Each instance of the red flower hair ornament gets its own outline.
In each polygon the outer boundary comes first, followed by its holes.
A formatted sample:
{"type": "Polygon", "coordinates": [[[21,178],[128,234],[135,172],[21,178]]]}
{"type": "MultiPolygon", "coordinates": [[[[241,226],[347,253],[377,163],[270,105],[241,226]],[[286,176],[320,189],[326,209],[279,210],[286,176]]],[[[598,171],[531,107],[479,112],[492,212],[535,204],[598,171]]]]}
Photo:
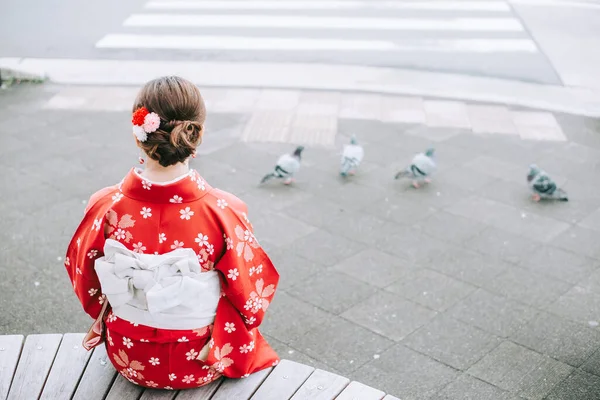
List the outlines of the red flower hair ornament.
{"type": "Polygon", "coordinates": [[[133,114],[132,119],[133,128],[133,132],[137,139],[141,142],[145,142],[147,139],[147,134],[155,132],[159,128],[160,124],[160,117],[154,112],[150,113],[146,107],[141,107],[136,110],[133,114]]]}

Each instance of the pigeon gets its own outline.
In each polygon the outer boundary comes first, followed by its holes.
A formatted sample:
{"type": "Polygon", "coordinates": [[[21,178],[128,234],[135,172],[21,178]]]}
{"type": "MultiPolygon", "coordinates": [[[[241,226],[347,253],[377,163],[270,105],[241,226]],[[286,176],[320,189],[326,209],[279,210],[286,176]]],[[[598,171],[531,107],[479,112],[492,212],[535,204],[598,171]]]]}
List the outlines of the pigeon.
{"type": "Polygon", "coordinates": [[[301,155],[302,151],[304,150],[304,146],[298,146],[295,150],[293,154],[285,154],[280,156],[274,169],[272,172],[264,176],[261,181],[261,184],[266,182],[273,178],[284,179],[284,184],[289,185],[293,180],[294,175],[297,173],[300,167],[301,155]]]}
{"type": "Polygon", "coordinates": [[[433,158],[434,153],[434,149],[430,148],[425,151],[426,152],[415,155],[410,165],[405,169],[399,172],[395,175],[395,179],[406,177],[412,178],[412,184],[415,188],[419,188],[421,182],[431,183],[430,177],[436,168],[436,164],[433,158]]]}
{"type": "Polygon", "coordinates": [[[528,183],[533,192],[532,199],[537,202],[543,199],[553,199],[563,201],[568,201],[567,193],[563,190],[557,187],[556,183],[547,175],[545,171],[541,170],[537,165],[533,164],[530,168],[527,178],[528,183]]]}
{"type": "Polygon", "coordinates": [[[355,137],[352,137],[350,143],[350,144],[344,146],[341,162],[340,176],[345,177],[349,175],[354,175],[364,156],[364,150],[362,146],[358,145],[355,137]]]}

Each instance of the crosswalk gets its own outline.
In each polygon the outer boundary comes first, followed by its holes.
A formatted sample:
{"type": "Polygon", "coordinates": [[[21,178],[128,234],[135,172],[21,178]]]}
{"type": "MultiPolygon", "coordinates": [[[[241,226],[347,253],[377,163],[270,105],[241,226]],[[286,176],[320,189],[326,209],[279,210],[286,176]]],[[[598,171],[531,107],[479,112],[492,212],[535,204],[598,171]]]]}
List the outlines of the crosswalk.
{"type": "Polygon", "coordinates": [[[538,47],[508,3],[494,0],[400,0],[394,1],[372,0],[257,0],[154,0],[145,3],[142,9],[127,17],[118,32],[109,32],[95,44],[100,52],[133,52],[136,58],[144,59],[289,62],[325,63],[414,68],[509,78],[557,84],[557,77],[538,47]]]}

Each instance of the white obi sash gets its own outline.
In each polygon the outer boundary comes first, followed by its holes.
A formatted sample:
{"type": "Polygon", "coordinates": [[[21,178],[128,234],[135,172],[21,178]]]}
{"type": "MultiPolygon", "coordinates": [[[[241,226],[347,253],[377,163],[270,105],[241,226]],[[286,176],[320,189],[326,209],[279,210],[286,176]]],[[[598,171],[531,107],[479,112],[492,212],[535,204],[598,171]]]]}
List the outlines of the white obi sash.
{"type": "Polygon", "coordinates": [[[127,249],[123,244],[111,239],[107,239],[104,248],[104,256],[95,261],[95,269],[100,280],[102,292],[106,295],[115,315],[127,321],[161,329],[194,329],[203,327],[214,322],[217,306],[220,296],[220,280],[216,271],[202,272],[197,256],[192,249],[178,249],[162,255],[139,254],[127,249]]]}

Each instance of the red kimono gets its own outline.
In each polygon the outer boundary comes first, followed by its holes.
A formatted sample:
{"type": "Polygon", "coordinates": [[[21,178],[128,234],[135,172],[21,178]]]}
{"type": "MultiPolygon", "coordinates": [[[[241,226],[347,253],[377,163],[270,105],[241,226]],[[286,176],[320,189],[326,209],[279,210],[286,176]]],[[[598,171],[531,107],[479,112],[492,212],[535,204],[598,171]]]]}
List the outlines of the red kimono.
{"type": "MultiPolygon", "coordinates": [[[[100,283],[98,264],[104,259],[105,244],[113,243],[120,258],[131,265],[130,272],[124,272],[110,264],[111,277],[122,290],[120,294],[105,293],[113,309],[105,319],[107,352],[116,369],[126,378],[136,384],[152,388],[179,389],[197,387],[209,383],[222,375],[232,378],[242,378],[254,372],[277,364],[279,358],[257,330],[273,297],[279,278],[277,271],[254,237],[252,227],[247,218],[245,204],[233,195],[210,187],[195,170],[172,182],[160,184],[145,180],[133,169],[118,186],[106,188],[92,196],[84,217],[69,246],[65,264],[75,291],[85,310],[94,319],[100,314],[103,289],[100,283]],[[150,294],[175,288],[162,302],[178,301],[179,285],[186,286],[180,276],[190,272],[188,267],[161,266],[149,272],[139,267],[145,258],[191,253],[193,260],[184,262],[198,267],[194,277],[213,276],[217,286],[214,302],[215,310],[210,324],[179,329],[158,328],[119,317],[117,302],[152,320],[151,308],[186,309],[175,304],[155,306],[150,294]],[[158,270],[172,274],[178,268],[176,275],[162,279],[158,270]],[[147,279],[140,284],[140,273],[147,279]],[[140,293],[149,297],[138,299],[140,293]]],[[[183,317],[181,323],[189,325],[195,321],[183,317]]],[[[193,307],[187,307],[188,312],[194,313],[193,307]]]]}

